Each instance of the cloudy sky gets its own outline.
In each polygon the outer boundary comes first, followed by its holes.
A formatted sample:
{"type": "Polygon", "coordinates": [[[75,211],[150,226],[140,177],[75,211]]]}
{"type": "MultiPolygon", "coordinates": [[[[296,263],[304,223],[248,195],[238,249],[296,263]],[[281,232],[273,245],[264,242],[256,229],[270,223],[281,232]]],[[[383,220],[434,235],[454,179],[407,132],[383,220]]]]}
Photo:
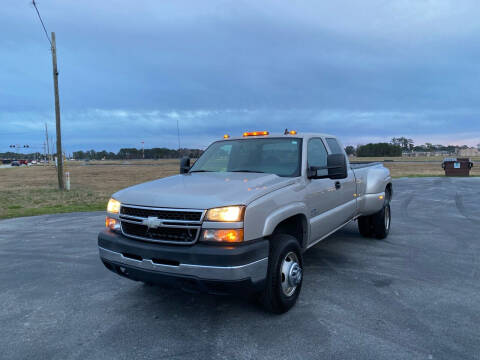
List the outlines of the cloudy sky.
{"type": "MultiPolygon", "coordinates": [[[[457,0],[282,1],[276,0],[193,1],[174,0],[110,1],[37,0],[48,31],[56,31],[64,147],[69,152],[80,149],[117,150],[121,147],[139,147],[142,140],[146,147],[177,147],[176,124],[179,120],[182,147],[204,147],[225,133],[238,134],[245,130],[281,131],[285,128],[337,134],[345,144],[358,144],[401,136],[411,137],[418,143],[426,142],[476,145],[480,140],[480,2],[457,0]]],[[[8,150],[11,143],[28,144],[40,151],[44,138],[44,122],[48,123],[50,133],[54,136],[54,116],[51,59],[49,45],[30,0],[1,0],[0,26],[0,152],[8,150]]]]}

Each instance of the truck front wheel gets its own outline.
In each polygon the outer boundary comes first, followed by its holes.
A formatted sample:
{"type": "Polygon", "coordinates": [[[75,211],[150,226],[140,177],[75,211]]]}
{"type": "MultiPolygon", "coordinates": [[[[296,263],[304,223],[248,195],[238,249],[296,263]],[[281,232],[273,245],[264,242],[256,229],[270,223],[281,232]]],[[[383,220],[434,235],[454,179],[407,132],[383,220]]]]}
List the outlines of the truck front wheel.
{"type": "Polygon", "coordinates": [[[303,277],[303,260],[300,247],[298,241],[292,236],[285,234],[277,234],[272,237],[270,242],[269,263],[267,277],[266,286],[261,296],[261,300],[264,306],[268,311],[279,314],[288,311],[296,302],[301,289],[303,277]]]}

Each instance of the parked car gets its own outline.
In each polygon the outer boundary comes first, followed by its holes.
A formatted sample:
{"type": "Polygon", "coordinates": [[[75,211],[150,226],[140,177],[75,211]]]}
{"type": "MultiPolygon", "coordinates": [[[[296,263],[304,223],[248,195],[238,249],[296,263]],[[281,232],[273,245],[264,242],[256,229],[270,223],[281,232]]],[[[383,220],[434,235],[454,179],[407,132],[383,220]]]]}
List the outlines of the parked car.
{"type": "Polygon", "coordinates": [[[11,164],[11,166],[20,166],[20,162],[16,161],[12,161],[11,164]]]}
{"type": "Polygon", "coordinates": [[[184,289],[204,291],[212,293],[248,293],[259,297],[267,310],[277,313],[288,311],[296,302],[301,290],[304,270],[302,253],[355,219],[362,235],[382,239],[388,236],[391,221],[390,202],[392,195],[392,184],[389,170],[379,163],[351,165],[341,144],[334,136],[314,133],[300,134],[294,131],[277,134],[262,132],[245,132],[242,137],[225,138],[210,145],[192,167],[188,158],[181,159],[180,174],[130,187],[113,194],[107,206],[106,229],[98,235],[99,256],[108,269],[127,278],[147,283],[174,284],[184,289]]]}

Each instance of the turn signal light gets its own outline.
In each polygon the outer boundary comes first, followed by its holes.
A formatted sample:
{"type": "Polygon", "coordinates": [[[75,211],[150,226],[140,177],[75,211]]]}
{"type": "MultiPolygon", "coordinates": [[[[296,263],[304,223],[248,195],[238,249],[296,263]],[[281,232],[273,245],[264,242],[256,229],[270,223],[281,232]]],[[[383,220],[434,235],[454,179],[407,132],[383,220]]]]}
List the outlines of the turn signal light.
{"type": "Polygon", "coordinates": [[[264,136],[269,135],[269,132],[267,131],[255,131],[253,132],[244,132],[243,135],[244,137],[253,136],[264,136]]]}
{"type": "Polygon", "coordinates": [[[111,230],[115,230],[114,231],[119,229],[120,227],[120,225],[117,219],[112,218],[108,217],[106,217],[105,222],[106,229],[107,228],[111,230]]]}
{"type": "Polygon", "coordinates": [[[234,243],[243,241],[243,229],[223,229],[213,230],[206,229],[208,230],[204,230],[203,237],[203,241],[210,241],[219,242],[234,243]]]}

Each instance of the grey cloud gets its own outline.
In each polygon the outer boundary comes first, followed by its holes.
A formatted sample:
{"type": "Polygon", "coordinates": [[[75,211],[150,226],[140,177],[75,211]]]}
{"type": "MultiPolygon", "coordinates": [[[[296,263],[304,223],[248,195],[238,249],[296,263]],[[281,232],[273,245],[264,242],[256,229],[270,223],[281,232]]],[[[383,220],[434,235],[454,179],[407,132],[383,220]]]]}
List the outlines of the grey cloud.
{"type": "MultiPolygon", "coordinates": [[[[39,5],[49,29],[57,31],[61,100],[66,143],[73,147],[133,145],[145,137],[175,147],[176,112],[182,126],[186,144],[201,146],[226,131],[237,132],[256,126],[279,130],[293,122],[302,130],[315,130],[336,133],[351,143],[400,135],[422,138],[446,136],[452,143],[457,138],[469,139],[472,144],[480,130],[478,98],[480,69],[477,64],[480,56],[480,9],[476,1],[418,0],[353,2],[344,0],[332,2],[304,1],[290,2],[266,1],[193,1],[91,2],[44,0],[39,5]],[[463,136],[467,127],[473,136],[463,136]]],[[[48,45],[30,5],[9,0],[3,6],[0,21],[0,30],[12,36],[0,38],[2,65],[0,72],[0,146],[5,146],[13,133],[22,134],[43,129],[43,121],[53,121],[52,83],[48,45]]]]}

